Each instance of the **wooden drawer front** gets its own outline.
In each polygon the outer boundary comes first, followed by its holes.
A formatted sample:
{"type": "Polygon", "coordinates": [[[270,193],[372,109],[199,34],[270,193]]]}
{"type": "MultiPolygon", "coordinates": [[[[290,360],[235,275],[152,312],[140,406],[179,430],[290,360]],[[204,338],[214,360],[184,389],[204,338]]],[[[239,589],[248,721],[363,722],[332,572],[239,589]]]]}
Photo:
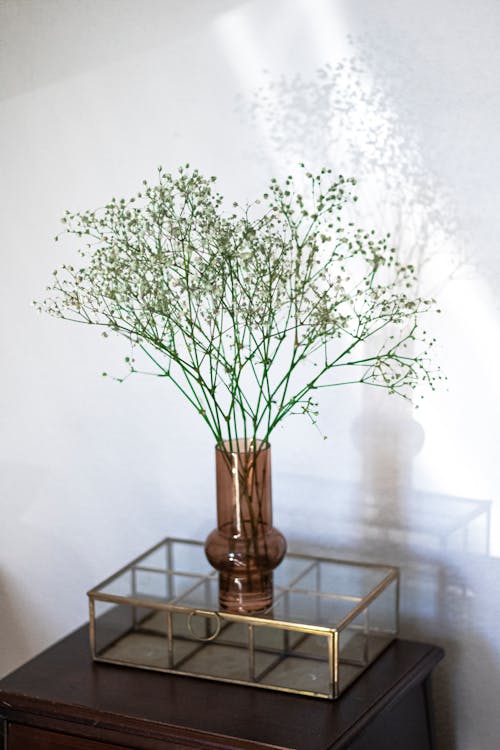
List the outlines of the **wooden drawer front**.
{"type": "Polygon", "coordinates": [[[224,740],[222,745],[212,741],[210,737],[192,739],[186,738],[185,742],[178,743],[167,739],[161,739],[141,734],[124,734],[110,730],[105,730],[107,735],[100,739],[94,739],[70,733],[81,729],[82,733],[90,734],[90,727],[73,725],[75,728],[63,727],[58,731],[51,731],[59,728],[58,723],[48,724],[46,729],[10,722],[5,722],[5,731],[6,743],[2,745],[2,725],[0,721],[0,750],[26,750],[194,750],[222,748],[226,750],[239,750],[247,745],[235,740],[236,744],[224,740]]]}
{"type": "Polygon", "coordinates": [[[130,750],[124,746],[105,743],[69,735],[42,730],[15,724],[9,724],[7,734],[7,750],[130,750]]]}

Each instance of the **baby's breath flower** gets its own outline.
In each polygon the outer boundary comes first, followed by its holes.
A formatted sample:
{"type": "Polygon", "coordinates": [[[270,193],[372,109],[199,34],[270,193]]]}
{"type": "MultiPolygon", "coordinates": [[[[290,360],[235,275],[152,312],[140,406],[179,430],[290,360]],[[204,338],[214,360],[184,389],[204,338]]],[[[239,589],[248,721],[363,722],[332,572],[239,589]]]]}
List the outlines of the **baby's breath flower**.
{"type": "MultiPolygon", "coordinates": [[[[262,197],[245,206],[232,202],[232,213],[224,212],[222,196],[214,190],[215,177],[206,178],[186,164],[174,176],[159,168],[157,184],[143,183],[143,189],[130,199],[113,199],[101,210],[65,214],[63,234],[79,238],[85,234],[85,246],[78,249],[85,265],[77,269],[68,263],[53,274],[52,299],[36,305],[52,315],[99,326],[123,336],[154,368],[153,373],[172,381],[203,418],[218,441],[238,436],[266,438],[288,414],[305,413],[315,423],[319,408],[309,395],[319,388],[357,382],[379,386],[404,396],[422,379],[433,385],[436,378],[429,370],[427,350],[418,326],[421,316],[436,303],[417,296],[415,268],[399,263],[395,249],[389,246],[389,234],[383,237],[343,219],[343,208],[356,200],[353,179],[334,175],[326,167],[316,175],[304,171],[309,189],[299,192],[291,175],[282,184],[274,177],[262,197]]],[[[137,373],[134,356],[124,358],[131,373],[137,373]]]]}

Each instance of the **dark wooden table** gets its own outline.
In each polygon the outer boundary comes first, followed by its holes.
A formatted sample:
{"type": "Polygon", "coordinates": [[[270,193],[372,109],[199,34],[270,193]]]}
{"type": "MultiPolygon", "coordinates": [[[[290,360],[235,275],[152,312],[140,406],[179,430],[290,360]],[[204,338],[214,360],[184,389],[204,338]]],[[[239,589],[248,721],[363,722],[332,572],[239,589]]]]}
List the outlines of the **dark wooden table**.
{"type": "Polygon", "coordinates": [[[3,733],[6,750],[164,750],[210,749],[215,750],[342,750],[430,750],[433,746],[429,684],[431,671],[443,656],[441,649],[425,644],[398,640],[335,702],[140,670],[92,663],[89,652],[87,627],[83,627],[0,681],[0,747],[3,733]]]}

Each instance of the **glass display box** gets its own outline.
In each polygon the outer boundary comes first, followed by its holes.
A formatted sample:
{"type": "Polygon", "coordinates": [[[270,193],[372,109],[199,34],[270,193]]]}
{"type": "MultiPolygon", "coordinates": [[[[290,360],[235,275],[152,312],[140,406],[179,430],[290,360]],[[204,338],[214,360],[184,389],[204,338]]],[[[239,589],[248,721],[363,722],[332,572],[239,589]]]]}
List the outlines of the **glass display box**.
{"type": "Polygon", "coordinates": [[[392,566],[288,554],[274,573],[274,602],[268,610],[251,615],[234,614],[219,607],[218,574],[207,562],[202,542],[168,537],[88,592],[90,612],[90,635],[92,656],[97,661],[270,689],[334,700],[369,666],[398,634],[399,570],[392,566]]]}

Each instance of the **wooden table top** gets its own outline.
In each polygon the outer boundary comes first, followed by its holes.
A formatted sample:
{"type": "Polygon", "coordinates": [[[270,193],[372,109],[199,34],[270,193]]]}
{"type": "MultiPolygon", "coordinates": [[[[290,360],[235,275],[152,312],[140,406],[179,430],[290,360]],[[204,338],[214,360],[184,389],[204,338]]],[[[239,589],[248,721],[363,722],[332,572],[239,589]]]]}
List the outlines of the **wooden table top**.
{"type": "Polygon", "coordinates": [[[133,734],[142,734],[147,730],[148,736],[171,742],[206,741],[208,732],[213,749],[234,747],[234,737],[239,739],[238,747],[247,750],[262,748],[295,748],[299,750],[341,750],[380,713],[426,677],[443,656],[442,649],[424,643],[396,640],[337,701],[330,701],[147,671],[132,668],[93,663],[88,644],[88,629],[85,625],[0,681],[0,715],[11,720],[28,716],[54,719],[133,734]]]}

